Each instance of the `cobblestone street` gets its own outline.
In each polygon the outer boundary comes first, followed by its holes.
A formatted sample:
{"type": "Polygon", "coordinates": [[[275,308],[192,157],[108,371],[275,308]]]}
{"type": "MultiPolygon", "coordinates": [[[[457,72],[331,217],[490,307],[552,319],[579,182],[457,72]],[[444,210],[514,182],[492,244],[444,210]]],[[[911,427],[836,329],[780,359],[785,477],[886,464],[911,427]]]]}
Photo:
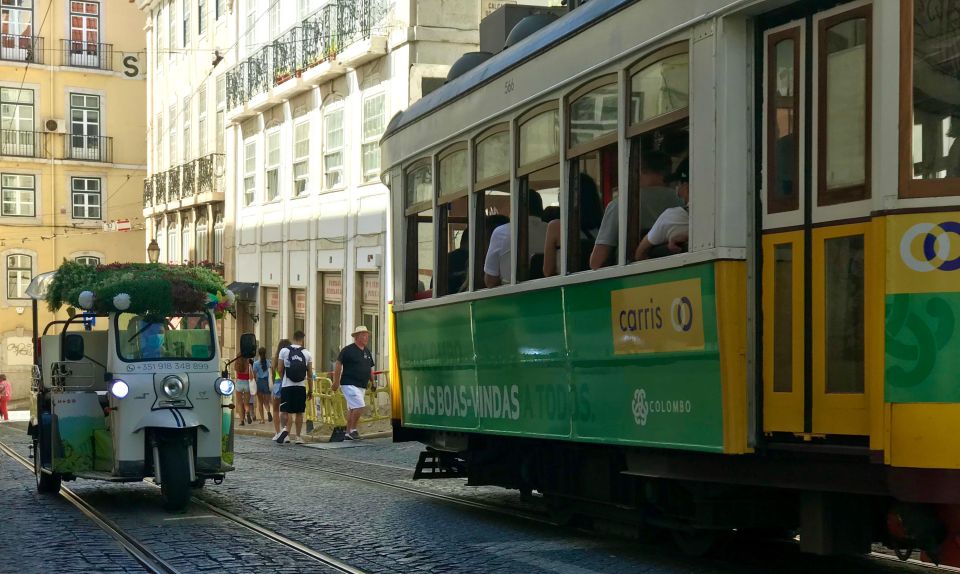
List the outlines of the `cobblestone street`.
{"type": "MultiPolygon", "coordinates": [[[[390,484],[502,508],[523,509],[525,504],[517,493],[496,488],[467,488],[460,479],[413,482],[410,477],[421,446],[415,443],[394,444],[387,439],[370,439],[359,443],[317,444],[309,446],[278,445],[261,437],[238,437],[237,469],[220,485],[209,484],[197,493],[198,498],[365,572],[508,572],[577,574],[615,572],[683,573],[920,572],[915,567],[863,559],[824,559],[798,555],[793,548],[757,547],[737,542],[710,558],[685,558],[668,543],[643,544],[619,537],[552,526],[391,488],[390,484]]],[[[228,522],[198,503],[193,504],[183,513],[171,515],[159,509],[159,490],[149,483],[113,484],[81,480],[64,484],[131,536],[144,543],[178,572],[323,572],[330,571],[296,551],[272,542],[246,527],[228,522]]],[[[0,572],[138,572],[144,569],[107,534],[61,498],[38,496],[32,475],[7,455],[0,456],[0,491],[5,502],[0,513],[4,526],[4,543],[0,548],[0,572]]],[[[21,422],[0,427],[0,441],[27,455],[28,442],[21,422]]]]}

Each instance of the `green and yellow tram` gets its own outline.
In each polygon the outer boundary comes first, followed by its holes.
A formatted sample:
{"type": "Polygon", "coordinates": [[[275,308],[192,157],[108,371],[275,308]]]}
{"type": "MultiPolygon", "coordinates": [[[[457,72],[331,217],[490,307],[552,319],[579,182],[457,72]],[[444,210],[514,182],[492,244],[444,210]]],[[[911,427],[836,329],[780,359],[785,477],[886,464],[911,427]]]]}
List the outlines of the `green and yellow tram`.
{"type": "Polygon", "coordinates": [[[382,142],[383,177],[391,190],[392,267],[394,278],[394,418],[397,439],[415,439],[463,461],[470,482],[539,491],[559,508],[610,513],[673,529],[682,541],[704,540],[710,530],[799,528],[803,550],[822,553],[867,551],[872,540],[924,551],[930,559],[960,566],[960,376],[958,372],[960,290],[960,0],[784,1],[774,0],[595,0],[530,33],[544,15],[520,23],[497,55],[469,55],[453,67],[452,79],[393,119],[382,142]]]}

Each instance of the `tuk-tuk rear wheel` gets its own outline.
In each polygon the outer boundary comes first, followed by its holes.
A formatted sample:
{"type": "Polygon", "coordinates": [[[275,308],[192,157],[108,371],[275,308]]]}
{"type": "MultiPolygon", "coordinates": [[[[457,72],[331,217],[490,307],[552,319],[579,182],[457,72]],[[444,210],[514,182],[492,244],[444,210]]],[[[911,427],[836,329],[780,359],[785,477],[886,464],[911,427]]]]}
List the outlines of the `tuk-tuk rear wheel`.
{"type": "Polygon", "coordinates": [[[56,494],[60,491],[62,479],[60,474],[56,473],[49,474],[41,471],[41,463],[40,442],[36,441],[33,448],[34,458],[34,468],[36,479],[38,492],[44,494],[56,494]]]}
{"type": "Polygon", "coordinates": [[[178,511],[184,509],[189,503],[191,495],[190,473],[188,456],[189,452],[186,444],[179,441],[171,441],[158,445],[161,482],[161,496],[163,509],[170,511],[178,511]]]}

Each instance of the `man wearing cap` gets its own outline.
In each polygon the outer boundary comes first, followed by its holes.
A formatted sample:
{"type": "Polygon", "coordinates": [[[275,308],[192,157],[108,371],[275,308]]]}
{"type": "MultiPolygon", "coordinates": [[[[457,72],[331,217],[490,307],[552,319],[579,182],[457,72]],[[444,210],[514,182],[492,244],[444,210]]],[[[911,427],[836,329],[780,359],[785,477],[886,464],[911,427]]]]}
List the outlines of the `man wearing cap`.
{"type": "Polygon", "coordinates": [[[333,383],[333,390],[341,389],[348,406],[346,440],[358,440],[360,436],[357,428],[359,419],[365,405],[364,400],[364,393],[373,376],[374,360],[368,346],[370,333],[365,326],[357,326],[352,333],[355,342],[341,349],[335,364],[333,383]]]}
{"type": "Polygon", "coordinates": [[[689,233],[689,167],[688,160],[684,159],[670,178],[670,182],[676,186],[676,192],[678,197],[683,203],[682,207],[675,207],[667,209],[659,216],[651,229],[641,241],[636,251],[636,260],[642,260],[650,258],[653,247],[665,244],[671,253],[679,253],[685,251],[689,233]]]}

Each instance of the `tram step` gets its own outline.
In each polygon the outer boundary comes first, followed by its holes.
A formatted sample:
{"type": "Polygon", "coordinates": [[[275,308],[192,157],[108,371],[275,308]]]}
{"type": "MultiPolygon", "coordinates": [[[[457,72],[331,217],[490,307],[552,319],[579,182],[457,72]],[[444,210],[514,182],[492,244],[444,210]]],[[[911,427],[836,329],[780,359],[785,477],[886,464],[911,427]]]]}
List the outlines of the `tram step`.
{"type": "Polygon", "coordinates": [[[466,475],[466,469],[463,460],[457,457],[455,454],[431,450],[427,450],[420,453],[418,461],[413,478],[414,480],[423,479],[433,479],[462,477],[466,475]]]}

